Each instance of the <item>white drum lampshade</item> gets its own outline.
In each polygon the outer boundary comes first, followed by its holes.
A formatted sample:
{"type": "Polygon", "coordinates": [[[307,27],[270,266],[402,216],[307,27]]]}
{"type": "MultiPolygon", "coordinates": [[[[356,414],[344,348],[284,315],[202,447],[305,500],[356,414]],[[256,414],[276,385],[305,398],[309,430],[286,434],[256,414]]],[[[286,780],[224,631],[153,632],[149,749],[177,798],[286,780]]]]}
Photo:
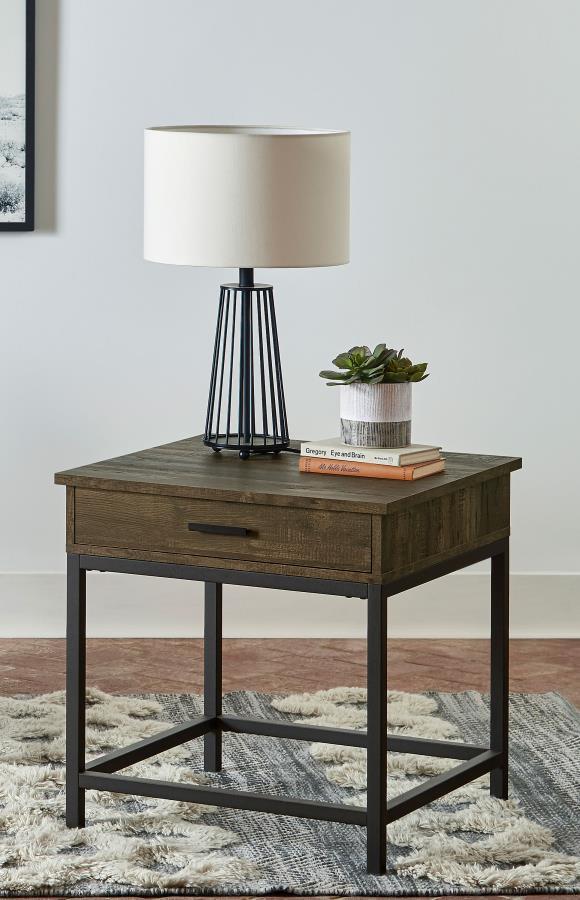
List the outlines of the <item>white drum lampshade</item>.
{"type": "Polygon", "coordinates": [[[349,203],[350,133],[346,131],[299,130],[290,128],[209,126],[166,126],[145,130],[145,182],[144,255],[147,260],[182,265],[245,268],[330,266],[343,264],[349,261],[349,203]]]}
{"type": "Polygon", "coordinates": [[[346,131],[307,130],[273,127],[209,126],[161,126],[145,130],[144,256],[148,260],[167,264],[239,268],[239,283],[221,286],[204,440],[213,450],[235,449],[244,460],[254,453],[278,453],[290,447],[272,286],[254,283],[254,268],[335,266],[349,262],[350,133],[346,131]]]}

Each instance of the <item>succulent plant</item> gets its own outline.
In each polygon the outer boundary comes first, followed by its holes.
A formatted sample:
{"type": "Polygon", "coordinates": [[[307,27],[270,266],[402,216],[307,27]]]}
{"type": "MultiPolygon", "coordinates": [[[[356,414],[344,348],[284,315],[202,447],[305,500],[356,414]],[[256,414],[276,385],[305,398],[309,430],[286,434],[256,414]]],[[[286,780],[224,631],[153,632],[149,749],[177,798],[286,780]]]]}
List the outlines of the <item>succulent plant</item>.
{"type": "Polygon", "coordinates": [[[319,373],[322,377],[330,380],[326,383],[330,386],[341,384],[345,385],[357,382],[361,383],[372,384],[406,382],[417,382],[429,377],[426,373],[427,363],[413,364],[409,358],[403,356],[403,350],[388,349],[385,343],[377,345],[372,352],[368,346],[356,346],[345,352],[340,354],[332,361],[339,371],[333,370],[324,370],[319,373]]]}

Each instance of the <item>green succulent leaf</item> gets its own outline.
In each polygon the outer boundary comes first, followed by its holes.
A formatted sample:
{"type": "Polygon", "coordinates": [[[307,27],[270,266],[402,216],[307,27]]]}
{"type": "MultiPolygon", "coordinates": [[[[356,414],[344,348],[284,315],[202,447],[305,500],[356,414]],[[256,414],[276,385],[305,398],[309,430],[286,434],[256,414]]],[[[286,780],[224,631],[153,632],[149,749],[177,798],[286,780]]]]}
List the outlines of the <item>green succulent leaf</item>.
{"type": "Polygon", "coordinates": [[[343,353],[338,356],[332,360],[333,364],[340,369],[348,369],[352,366],[350,355],[343,353]]]}
{"type": "Polygon", "coordinates": [[[392,359],[395,354],[394,350],[383,350],[380,354],[376,355],[375,354],[371,357],[370,362],[375,365],[383,365],[391,359],[392,359]]]}
{"type": "Polygon", "coordinates": [[[353,376],[348,376],[344,378],[339,381],[336,380],[328,383],[329,386],[334,386],[339,384],[343,384],[345,385],[357,382],[359,382],[361,379],[355,375],[351,375],[353,376]]]}
{"type": "Polygon", "coordinates": [[[401,383],[409,381],[407,374],[403,372],[387,372],[383,380],[387,383],[401,383]]]}
{"type": "Polygon", "coordinates": [[[337,355],[333,361],[338,370],[324,370],[320,372],[320,376],[327,379],[329,385],[360,383],[369,384],[415,382],[423,380],[427,377],[426,371],[427,363],[413,364],[411,360],[403,355],[403,350],[388,349],[386,343],[379,343],[372,350],[366,345],[353,346],[348,350],[337,355]]]}

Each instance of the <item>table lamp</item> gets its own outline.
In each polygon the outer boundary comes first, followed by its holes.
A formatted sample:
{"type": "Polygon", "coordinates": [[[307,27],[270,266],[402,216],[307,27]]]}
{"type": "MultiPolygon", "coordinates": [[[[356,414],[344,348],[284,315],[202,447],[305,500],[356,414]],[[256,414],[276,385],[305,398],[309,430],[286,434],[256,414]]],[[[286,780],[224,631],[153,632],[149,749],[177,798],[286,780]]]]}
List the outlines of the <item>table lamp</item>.
{"type": "Polygon", "coordinates": [[[254,282],[254,268],[332,267],[349,261],[349,197],[350,135],[349,131],[303,130],[283,127],[199,126],[154,126],[145,130],[144,256],[147,260],[169,264],[240,269],[238,283],[221,285],[204,436],[204,443],[215,451],[234,450],[245,460],[253,453],[279,453],[290,445],[272,286],[254,282]]]}

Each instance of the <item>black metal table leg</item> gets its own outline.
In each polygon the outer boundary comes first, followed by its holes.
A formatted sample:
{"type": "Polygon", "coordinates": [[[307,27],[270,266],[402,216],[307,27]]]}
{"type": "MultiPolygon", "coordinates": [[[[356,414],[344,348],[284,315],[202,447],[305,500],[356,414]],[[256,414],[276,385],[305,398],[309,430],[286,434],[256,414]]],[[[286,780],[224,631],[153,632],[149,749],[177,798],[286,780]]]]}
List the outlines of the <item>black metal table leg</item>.
{"type": "Polygon", "coordinates": [[[415,576],[407,576],[379,585],[215,569],[149,561],[71,554],[68,558],[67,687],[67,826],[84,826],[84,789],[91,789],[169,799],[367,826],[367,867],[370,874],[385,874],[387,858],[386,825],[490,772],[492,796],[507,797],[508,757],[508,688],[509,584],[508,539],[494,542],[458,556],[444,565],[435,564],[415,576]],[[85,764],[85,579],[87,569],[201,581],[205,582],[204,715],[121,749],[110,752],[85,764]],[[222,716],[222,583],[292,590],[313,590],[333,595],[366,597],[368,602],[368,732],[333,729],[274,720],[222,716]],[[492,561],[490,748],[478,745],[395,736],[390,737],[390,750],[461,760],[459,765],[398,796],[386,806],[387,766],[387,597],[489,557],[492,561]],[[212,772],[221,770],[222,731],[367,747],[367,809],[214,787],[188,785],[118,774],[117,770],[204,735],[204,767],[212,772]]]}
{"type": "Polygon", "coordinates": [[[86,571],[81,568],[79,555],[69,554],[67,558],[67,634],[66,699],[66,827],[85,827],[85,808],[84,789],[79,786],[79,776],[85,769],[85,688],[86,684],[85,663],[86,617],[86,571]]]}
{"type": "MultiPolygon", "coordinates": [[[[222,587],[221,583],[205,582],[204,622],[204,715],[211,717],[220,716],[222,712],[222,587]]],[[[211,730],[204,737],[204,768],[208,771],[220,772],[222,764],[222,733],[220,727],[211,730]]]]}
{"type": "Polygon", "coordinates": [[[501,765],[490,772],[490,792],[492,796],[503,799],[508,799],[508,754],[509,732],[509,544],[506,538],[504,551],[491,557],[491,656],[490,663],[491,673],[490,696],[490,748],[501,753],[501,765]]]}
{"type": "Polygon", "coordinates": [[[386,866],[386,762],[387,740],[387,701],[386,690],[387,656],[386,634],[387,618],[387,601],[380,585],[369,585],[368,590],[367,694],[367,871],[373,874],[384,874],[386,866]]]}

